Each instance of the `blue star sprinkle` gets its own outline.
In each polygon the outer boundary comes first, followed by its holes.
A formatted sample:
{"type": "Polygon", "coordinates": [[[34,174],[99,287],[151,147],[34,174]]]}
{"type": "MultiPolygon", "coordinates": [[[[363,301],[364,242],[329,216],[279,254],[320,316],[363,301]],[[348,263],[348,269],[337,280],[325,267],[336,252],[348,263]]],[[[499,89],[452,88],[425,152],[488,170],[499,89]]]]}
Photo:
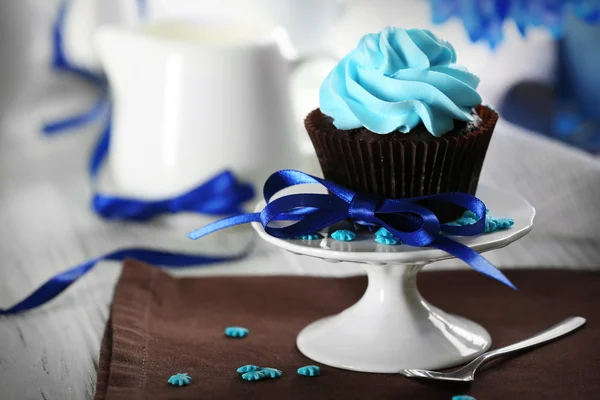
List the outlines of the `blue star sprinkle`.
{"type": "Polygon", "coordinates": [[[473,397],[468,395],[457,395],[452,397],[452,400],[475,400],[477,399],[473,397]]]}
{"type": "Polygon", "coordinates": [[[246,365],[242,366],[237,369],[237,372],[243,374],[243,373],[256,371],[260,369],[260,367],[253,365],[246,365]]]}
{"type": "Polygon", "coordinates": [[[248,329],[244,327],[230,326],[232,327],[229,327],[225,328],[225,334],[227,337],[236,338],[242,338],[246,337],[249,333],[248,329]]]}
{"type": "Polygon", "coordinates": [[[250,371],[243,374],[241,375],[242,379],[249,381],[256,381],[261,379],[265,377],[264,376],[261,371],[250,371]]]}
{"type": "Polygon", "coordinates": [[[281,377],[283,375],[281,371],[277,369],[273,368],[266,367],[261,369],[259,372],[264,378],[268,378],[273,379],[281,377]]]}
{"type": "Polygon", "coordinates": [[[356,233],[352,231],[348,230],[337,230],[331,234],[331,236],[334,240],[341,241],[353,241],[356,237],[356,233]]]}
{"type": "Polygon", "coordinates": [[[514,220],[510,218],[498,218],[492,217],[490,218],[486,218],[486,229],[485,227],[486,232],[492,232],[496,230],[504,230],[509,228],[514,224],[514,220]]]}
{"type": "Polygon", "coordinates": [[[309,366],[304,366],[298,369],[297,372],[300,375],[312,377],[321,375],[320,374],[320,367],[315,365],[307,365],[309,366]]]}
{"type": "Polygon", "coordinates": [[[376,231],[375,236],[375,241],[378,243],[388,245],[392,245],[401,244],[402,242],[391,234],[386,228],[382,227],[376,231]]]}
{"type": "Polygon", "coordinates": [[[168,383],[175,386],[180,386],[189,385],[192,378],[186,373],[178,373],[174,375],[173,375],[168,379],[168,383]]]}
{"type": "MultiPolygon", "coordinates": [[[[497,218],[490,214],[489,210],[486,210],[486,217],[484,233],[490,233],[499,230],[504,230],[509,228],[514,225],[514,220],[510,218],[497,218]]],[[[464,226],[473,224],[478,221],[477,215],[470,211],[466,211],[460,218],[454,221],[446,224],[452,226],[464,226]]]]}
{"type": "Polygon", "coordinates": [[[306,234],[299,237],[296,239],[303,240],[316,240],[321,239],[322,236],[320,234],[316,233],[312,233],[310,234],[306,234]]]}

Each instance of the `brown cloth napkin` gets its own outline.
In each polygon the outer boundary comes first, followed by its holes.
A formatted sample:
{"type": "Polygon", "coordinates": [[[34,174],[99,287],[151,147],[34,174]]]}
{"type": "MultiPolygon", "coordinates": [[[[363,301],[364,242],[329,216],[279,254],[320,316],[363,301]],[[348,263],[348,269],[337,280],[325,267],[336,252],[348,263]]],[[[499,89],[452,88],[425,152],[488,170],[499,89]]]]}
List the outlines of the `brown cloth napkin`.
{"type": "Polygon", "coordinates": [[[160,269],[127,260],[115,293],[111,316],[106,328],[100,355],[96,399],[344,399],[450,399],[455,394],[470,394],[479,400],[536,399],[600,399],[600,327],[598,323],[600,298],[600,273],[546,270],[506,272],[508,276],[520,289],[515,292],[472,271],[422,272],[419,277],[419,287],[425,298],[446,311],[460,314],[481,323],[492,335],[494,348],[510,344],[535,334],[570,316],[580,315],[588,319],[586,326],[580,331],[539,348],[500,360],[479,372],[471,385],[412,380],[399,375],[362,373],[321,366],[321,376],[310,378],[297,375],[296,370],[302,366],[315,363],[301,354],[295,347],[296,334],[307,324],[319,318],[341,311],[359,299],[366,286],[366,277],[340,279],[305,277],[232,277],[175,279],[160,269]],[[283,371],[284,375],[278,379],[248,382],[241,379],[235,369],[246,364],[274,367],[283,371]],[[250,335],[243,339],[229,339],[224,336],[224,328],[232,325],[249,327],[250,335]],[[167,383],[169,376],[185,371],[193,378],[190,386],[174,387],[167,383]]]}

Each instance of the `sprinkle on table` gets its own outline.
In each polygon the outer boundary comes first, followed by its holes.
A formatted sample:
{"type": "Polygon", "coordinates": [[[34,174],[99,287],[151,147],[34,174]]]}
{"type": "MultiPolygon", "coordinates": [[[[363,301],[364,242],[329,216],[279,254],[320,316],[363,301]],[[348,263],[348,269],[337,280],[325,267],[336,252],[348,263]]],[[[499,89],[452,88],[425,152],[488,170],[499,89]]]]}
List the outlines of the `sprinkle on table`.
{"type": "Polygon", "coordinates": [[[180,386],[189,385],[192,378],[186,373],[178,373],[173,375],[168,379],[168,383],[175,386],[180,386]]]}
{"type": "Polygon", "coordinates": [[[237,370],[238,373],[243,374],[243,373],[256,371],[260,369],[261,368],[255,365],[245,365],[240,367],[237,370]]]}
{"type": "Polygon", "coordinates": [[[242,379],[249,381],[257,381],[264,378],[264,375],[259,371],[250,371],[243,374],[241,375],[242,379]]]}
{"type": "Polygon", "coordinates": [[[282,371],[274,368],[266,367],[260,369],[259,373],[265,378],[275,379],[280,377],[283,375],[282,371]]]}
{"type": "Polygon", "coordinates": [[[225,334],[227,337],[236,338],[242,338],[246,337],[249,333],[249,329],[242,327],[235,326],[231,326],[226,328],[225,329],[225,334]]]}
{"type": "Polygon", "coordinates": [[[456,395],[452,397],[452,400],[475,400],[477,399],[473,397],[468,395],[456,395]]]}
{"type": "Polygon", "coordinates": [[[301,367],[296,371],[299,375],[312,377],[321,375],[320,374],[320,367],[315,365],[309,365],[301,367]]]}

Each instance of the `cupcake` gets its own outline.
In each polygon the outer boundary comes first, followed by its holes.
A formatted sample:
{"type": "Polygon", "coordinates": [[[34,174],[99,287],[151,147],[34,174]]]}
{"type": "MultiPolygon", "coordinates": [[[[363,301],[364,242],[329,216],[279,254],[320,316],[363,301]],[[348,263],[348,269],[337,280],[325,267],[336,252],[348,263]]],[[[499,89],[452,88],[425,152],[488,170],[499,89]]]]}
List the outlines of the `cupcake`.
{"type": "MultiPolygon", "coordinates": [[[[427,30],[414,29],[408,30],[389,27],[380,32],[365,35],[354,49],[336,65],[323,82],[319,94],[319,107],[306,116],[305,125],[314,147],[325,178],[355,191],[374,194],[390,198],[408,198],[446,192],[475,193],[486,153],[498,116],[494,110],[481,104],[481,98],[476,89],[480,80],[456,63],[456,54],[453,46],[427,30]]],[[[443,223],[458,217],[463,210],[435,204],[427,204],[443,223]]]]}

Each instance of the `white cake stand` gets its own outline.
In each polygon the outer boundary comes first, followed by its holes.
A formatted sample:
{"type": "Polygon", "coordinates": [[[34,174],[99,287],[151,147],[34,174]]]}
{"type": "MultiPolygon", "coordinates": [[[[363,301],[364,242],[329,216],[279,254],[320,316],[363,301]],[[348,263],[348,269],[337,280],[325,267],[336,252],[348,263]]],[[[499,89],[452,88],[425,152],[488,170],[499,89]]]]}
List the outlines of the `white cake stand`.
{"type": "MultiPolygon", "coordinates": [[[[323,240],[284,240],[268,235],[259,223],[252,223],[253,227],[264,240],[293,253],[319,258],[332,262],[352,262],[362,264],[368,273],[368,287],[361,299],[355,304],[341,313],[318,320],[305,327],[297,336],[297,346],[304,355],[320,363],[334,367],[364,372],[393,373],[405,368],[440,369],[466,363],[487,350],[491,344],[490,335],[483,327],[462,317],[449,314],[430,304],[419,295],[416,283],[416,275],[427,263],[452,258],[449,254],[434,248],[417,248],[404,245],[382,245],[374,241],[373,233],[360,234],[354,242],[341,242],[330,238],[325,231],[323,240]]],[[[455,238],[480,253],[503,247],[527,234],[532,228],[535,210],[527,201],[516,195],[490,188],[480,187],[477,194],[495,216],[514,218],[515,224],[510,229],[468,238],[455,238]]],[[[265,207],[263,201],[256,209],[265,207]]],[[[513,294],[507,290],[507,297],[513,294]]]]}

